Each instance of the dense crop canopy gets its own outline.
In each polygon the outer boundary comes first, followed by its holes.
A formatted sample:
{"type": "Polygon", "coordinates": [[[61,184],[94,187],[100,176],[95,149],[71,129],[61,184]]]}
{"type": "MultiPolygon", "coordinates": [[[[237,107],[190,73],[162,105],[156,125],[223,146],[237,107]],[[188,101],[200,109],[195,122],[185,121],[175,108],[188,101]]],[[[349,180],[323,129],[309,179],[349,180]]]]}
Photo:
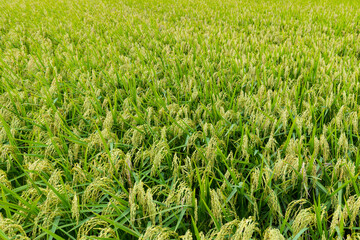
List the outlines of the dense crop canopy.
{"type": "Polygon", "coordinates": [[[236,0],[27,0],[2,0],[0,7],[0,239],[212,239],[358,239],[360,199],[359,171],[360,57],[360,3],[356,1],[314,0],[310,1],[280,0],[241,1],[236,0]]]}

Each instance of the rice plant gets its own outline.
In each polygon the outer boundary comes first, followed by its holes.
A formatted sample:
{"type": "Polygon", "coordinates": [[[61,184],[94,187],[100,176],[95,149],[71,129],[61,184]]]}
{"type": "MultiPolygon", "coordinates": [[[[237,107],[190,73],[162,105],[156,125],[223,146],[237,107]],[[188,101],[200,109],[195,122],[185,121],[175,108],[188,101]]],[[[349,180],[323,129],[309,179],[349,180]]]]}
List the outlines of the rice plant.
{"type": "Polygon", "coordinates": [[[217,239],[265,239],[360,239],[360,180],[359,176],[360,158],[359,124],[360,102],[360,2],[347,0],[261,0],[257,1],[229,0],[2,0],[0,8],[0,239],[65,239],[74,240],[97,239],[217,239]]]}

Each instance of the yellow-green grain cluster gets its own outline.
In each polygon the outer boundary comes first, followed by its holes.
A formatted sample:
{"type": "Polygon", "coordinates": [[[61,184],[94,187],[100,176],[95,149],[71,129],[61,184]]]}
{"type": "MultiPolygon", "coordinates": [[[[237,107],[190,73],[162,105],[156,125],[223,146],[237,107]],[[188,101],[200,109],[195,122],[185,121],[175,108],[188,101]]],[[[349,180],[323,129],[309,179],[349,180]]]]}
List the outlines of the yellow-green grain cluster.
{"type": "Polygon", "coordinates": [[[359,135],[360,93],[360,2],[347,0],[261,0],[257,1],[227,0],[0,0],[0,239],[68,239],[72,240],[99,239],[235,239],[239,240],[262,239],[360,239],[360,168],[359,135]]]}

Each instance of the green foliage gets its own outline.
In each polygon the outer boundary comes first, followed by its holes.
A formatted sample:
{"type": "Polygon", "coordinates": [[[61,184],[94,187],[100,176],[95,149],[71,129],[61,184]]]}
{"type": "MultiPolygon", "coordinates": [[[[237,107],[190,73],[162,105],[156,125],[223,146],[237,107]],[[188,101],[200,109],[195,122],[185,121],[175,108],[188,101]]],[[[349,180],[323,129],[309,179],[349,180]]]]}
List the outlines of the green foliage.
{"type": "Polygon", "coordinates": [[[268,239],[358,239],[360,202],[359,179],[360,156],[359,151],[360,77],[360,6],[358,1],[313,0],[309,1],[165,0],[76,0],[16,0],[0,2],[0,238],[6,239],[268,239]]]}

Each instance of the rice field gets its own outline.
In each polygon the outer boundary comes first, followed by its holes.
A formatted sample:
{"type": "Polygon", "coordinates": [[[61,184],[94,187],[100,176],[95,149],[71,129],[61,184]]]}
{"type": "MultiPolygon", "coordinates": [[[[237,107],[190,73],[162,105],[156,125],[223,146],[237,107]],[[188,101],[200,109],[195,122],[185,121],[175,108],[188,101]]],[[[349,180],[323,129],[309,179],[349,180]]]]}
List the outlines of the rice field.
{"type": "Polygon", "coordinates": [[[255,1],[233,0],[0,0],[0,239],[44,239],[48,240],[123,239],[241,240],[360,239],[359,117],[360,111],[360,2],[327,0],[263,0],[255,1]]]}

